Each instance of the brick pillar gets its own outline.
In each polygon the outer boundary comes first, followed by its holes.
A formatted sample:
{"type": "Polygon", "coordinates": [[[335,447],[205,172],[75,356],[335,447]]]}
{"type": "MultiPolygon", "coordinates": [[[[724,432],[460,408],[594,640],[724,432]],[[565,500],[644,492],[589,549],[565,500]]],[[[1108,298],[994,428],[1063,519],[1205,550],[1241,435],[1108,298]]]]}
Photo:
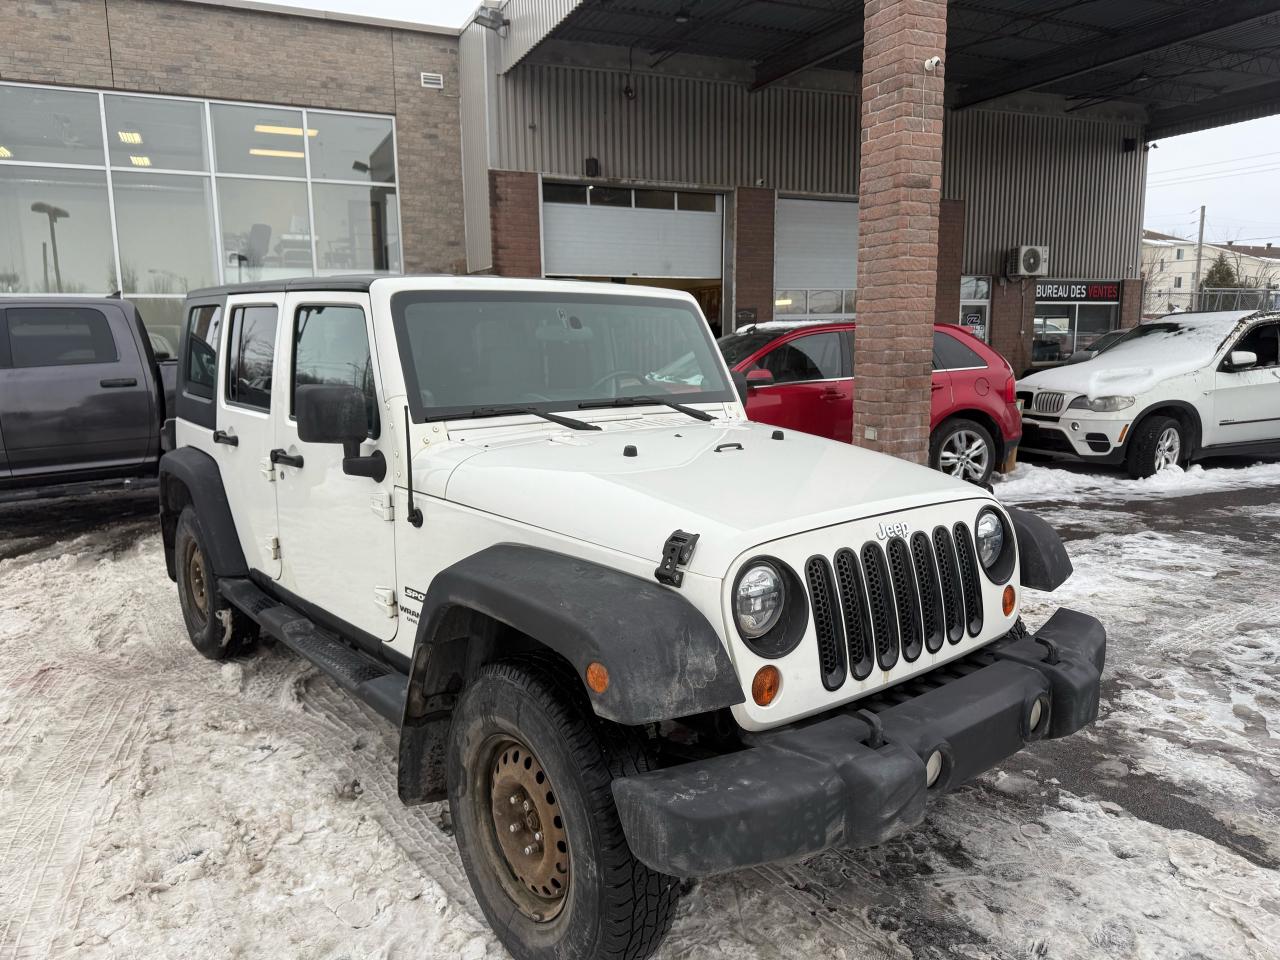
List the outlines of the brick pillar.
{"type": "Polygon", "coordinates": [[[963,270],[965,208],[963,200],[945,199],[940,201],[937,278],[935,292],[935,322],[955,324],[959,322],[960,300],[960,284],[963,270]]]}
{"type": "Polygon", "coordinates": [[[854,414],[854,443],[921,463],[927,460],[929,431],[932,336],[936,292],[943,129],[943,70],[925,71],[923,64],[929,58],[946,54],[946,0],[866,0],[863,56],[858,275],[858,321],[855,356],[857,395],[854,414]]]}
{"type": "Polygon", "coordinates": [[[1144,281],[1140,278],[1126,279],[1121,281],[1121,301],[1119,311],[1119,327],[1126,329],[1136,326],[1142,318],[1144,297],[1144,281]]]}
{"type": "Polygon", "coordinates": [[[991,292],[989,340],[992,347],[1009,361],[1016,376],[1020,377],[1030,368],[1035,304],[1035,285],[1033,280],[1004,280],[996,279],[991,292]]]}
{"type": "Polygon", "coordinates": [[[489,178],[493,273],[500,276],[533,278],[542,277],[539,175],[535,173],[518,171],[489,170],[489,178]]]}
{"type": "MultiPolygon", "coordinates": [[[[734,292],[733,305],[735,311],[754,310],[756,322],[773,320],[774,298],[775,232],[776,194],[772,189],[739,186],[734,193],[734,292]]],[[[740,325],[733,319],[733,329],[740,325]]]]}

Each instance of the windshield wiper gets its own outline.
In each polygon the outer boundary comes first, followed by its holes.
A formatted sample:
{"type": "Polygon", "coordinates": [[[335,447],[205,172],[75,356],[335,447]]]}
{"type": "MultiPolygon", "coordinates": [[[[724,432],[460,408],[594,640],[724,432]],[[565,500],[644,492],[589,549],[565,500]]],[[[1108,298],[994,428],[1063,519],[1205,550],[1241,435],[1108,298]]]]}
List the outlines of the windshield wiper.
{"type": "Polygon", "coordinates": [[[525,414],[535,416],[556,424],[575,430],[597,431],[602,430],[601,426],[543,411],[527,406],[490,406],[474,408],[465,415],[474,418],[525,414]]]}
{"type": "Polygon", "coordinates": [[[578,409],[590,409],[654,405],[665,406],[701,421],[708,422],[715,420],[714,416],[702,410],[664,398],[652,396],[627,396],[608,399],[584,401],[578,404],[578,409]]]}

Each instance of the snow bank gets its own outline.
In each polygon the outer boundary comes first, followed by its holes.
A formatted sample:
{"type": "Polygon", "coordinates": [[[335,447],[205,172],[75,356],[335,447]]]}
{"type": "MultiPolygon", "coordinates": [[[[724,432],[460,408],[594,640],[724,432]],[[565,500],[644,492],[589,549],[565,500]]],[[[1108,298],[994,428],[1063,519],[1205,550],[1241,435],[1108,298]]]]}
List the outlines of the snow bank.
{"type": "Polygon", "coordinates": [[[1064,503],[1078,502],[1086,498],[1139,500],[1154,497],[1177,497],[1235,488],[1280,485],[1280,462],[1255,464],[1242,467],[1214,466],[1207,468],[1197,463],[1186,469],[1171,467],[1145,479],[1131,479],[1119,472],[1095,472],[1097,468],[1072,465],[1049,466],[1021,462],[1011,474],[992,476],[995,495],[1003,502],[1013,503],[1037,501],[1064,503]]]}

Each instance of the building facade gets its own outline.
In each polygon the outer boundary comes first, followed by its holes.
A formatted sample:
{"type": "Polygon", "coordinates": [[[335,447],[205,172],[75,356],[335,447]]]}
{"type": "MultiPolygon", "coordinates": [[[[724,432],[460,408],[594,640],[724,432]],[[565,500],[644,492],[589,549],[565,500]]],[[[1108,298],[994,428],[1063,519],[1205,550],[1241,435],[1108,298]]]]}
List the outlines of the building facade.
{"type": "MultiPolygon", "coordinates": [[[[1197,241],[1144,229],[1142,243],[1142,266],[1144,281],[1144,315],[1151,317],[1195,308],[1197,241]]],[[[1200,266],[1202,280],[1219,255],[1223,257],[1231,268],[1242,293],[1235,298],[1242,306],[1275,304],[1280,301],[1280,251],[1269,244],[1265,246],[1238,245],[1232,242],[1212,243],[1203,244],[1200,266]]],[[[1232,303],[1232,294],[1214,289],[1201,298],[1206,309],[1232,303]]]]}
{"type": "Polygon", "coordinates": [[[184,291],[221,282],[359,271],[460,272],[465,266],[461,177],[457,37],[448,31],[277,13],[243,6],[150,0],[8,0],[0,46],[0,293],[123,294],[137,303],[159,349],[174,346],[184,291]]]}

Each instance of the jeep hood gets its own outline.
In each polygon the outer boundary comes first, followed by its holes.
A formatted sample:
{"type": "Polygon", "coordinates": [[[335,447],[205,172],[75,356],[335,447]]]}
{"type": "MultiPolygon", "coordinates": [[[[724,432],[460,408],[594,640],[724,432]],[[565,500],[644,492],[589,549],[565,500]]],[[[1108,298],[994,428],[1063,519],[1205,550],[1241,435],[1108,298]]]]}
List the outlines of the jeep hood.
{"type": "Polygon", "coordinates": [[[701,536],[689,570],[706,576],[722,577],[735,557],[758,544],[828,525],[945,501],[988,497],[984,490],[927,468],[845,444],[786,430],[783,439],[775,440],[773,427],[741,421],[704,424],[683,420],[657,427],[607,422],[601,432],[553,431],[487,442],[449,443],[437,452],[425,451],[415,461],[415,476],[430,477],[430,492],[462,505],[657,562],[666,538],[678,528],[701,536]]]}

